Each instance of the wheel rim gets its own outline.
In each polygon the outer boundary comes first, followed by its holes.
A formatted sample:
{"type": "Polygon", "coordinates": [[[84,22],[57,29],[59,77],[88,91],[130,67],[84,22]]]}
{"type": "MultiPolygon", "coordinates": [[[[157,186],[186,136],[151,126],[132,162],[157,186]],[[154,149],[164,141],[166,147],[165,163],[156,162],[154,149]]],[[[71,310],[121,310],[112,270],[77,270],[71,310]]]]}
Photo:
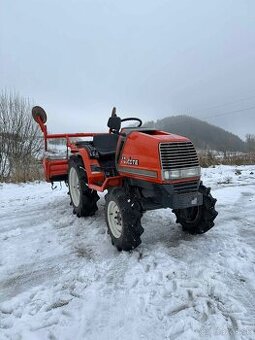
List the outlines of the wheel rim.
{"type": "Polygon", "coordinates": [[[196,223],[200,216],[200,206],[198,206],[196,207],[188,208],[183,211],[184,212],[183,216],[185,220],[186,223],[191,224],[196,223]]]}
{"type": "Polygon", "coordinates": [[[123,223],[121,214],[120,210],[118,206],[114,201],[110,201],[109,205],[108,203],[107,215],[109,227],[112,233],[115,238],[119,238],[120,237],[122,233],[123,223]]]}
{"type": "Polygon", "coordinates": [[[80,194],[81,196],[80,189],[80,183],[78,175],[76,169],[72,167],[70,170],[69,177],[69,187],[72,200],[74,206],[78,207],[80,202],[80,194]]]}

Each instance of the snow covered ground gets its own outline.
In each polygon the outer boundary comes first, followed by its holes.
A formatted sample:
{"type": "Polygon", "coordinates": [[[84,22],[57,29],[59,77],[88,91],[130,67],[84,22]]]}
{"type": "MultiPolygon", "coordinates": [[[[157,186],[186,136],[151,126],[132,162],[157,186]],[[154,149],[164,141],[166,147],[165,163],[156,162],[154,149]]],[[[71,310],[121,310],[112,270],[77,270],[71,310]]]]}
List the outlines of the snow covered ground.
{"type": "Polygon", "coordinates": [[[119,252],[111,245],[104,218],[104,199],[99,200],[99,210],[94,217],[77,219],[72,213],[65,187],[51,191],[49,184],[44,183],[21,185],[0,185],[0,339],[34,340],[39,339],[84,339],[88,340],[107,339],[152,339],[255,339],[255,166],[230,167],[220,166],[203,170],[204,184],[212,187],[212,194],[218,199],[217,208],[219,212],[215,227],[204,235],[194,236],[184,234],[169,209],[145,213],[142,220],[145,231],[142,237],[143,244],[131,253],[119,252]]]}

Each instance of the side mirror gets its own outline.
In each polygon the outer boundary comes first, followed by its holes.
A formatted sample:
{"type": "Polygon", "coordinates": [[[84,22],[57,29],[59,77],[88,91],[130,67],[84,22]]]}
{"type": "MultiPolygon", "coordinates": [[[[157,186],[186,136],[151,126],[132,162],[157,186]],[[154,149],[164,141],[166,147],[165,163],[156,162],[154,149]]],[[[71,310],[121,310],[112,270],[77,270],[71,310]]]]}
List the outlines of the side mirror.
{"type": "Polygon", "coordinates": [[[32,108],[32,115],[34,120],[38,123],[39,123],[38,118],[40,118],[44,125],[47,121],[47,115],[45,111],[42,107],[38,106],[36,106],[32,108]]]}

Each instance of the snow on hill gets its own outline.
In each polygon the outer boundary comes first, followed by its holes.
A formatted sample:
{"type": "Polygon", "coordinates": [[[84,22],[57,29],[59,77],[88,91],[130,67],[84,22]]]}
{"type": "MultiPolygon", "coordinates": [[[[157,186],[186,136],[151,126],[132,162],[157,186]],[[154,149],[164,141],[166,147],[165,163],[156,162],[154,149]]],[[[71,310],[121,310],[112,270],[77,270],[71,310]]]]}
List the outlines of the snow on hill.
{"type": "Polygon", "coordinates": [[[0,339],[67,339],[84,339],[88,340],[107,339],[142,339],[146,340],[167,339],[255,339],[255,310],[254,306],[255,284],[255,166],[237,167],[220,166],[215,168],[205,169],[203,175],[205,185],[212,187],[213,194],[218,200],[216,226],[205,235],[193,236],[183,233],[170,209],[145,213],[142,221],[145,231],[142,237],[143,244],[131,253],[119,252],[111,245],[104,218],[104,199],[99,200],[99,210],[94,217],[77,219],[72,213],[65,187],[51,191],[49,184],[43,183],[20,185],[9,184],[0,186],[0,339]]]}

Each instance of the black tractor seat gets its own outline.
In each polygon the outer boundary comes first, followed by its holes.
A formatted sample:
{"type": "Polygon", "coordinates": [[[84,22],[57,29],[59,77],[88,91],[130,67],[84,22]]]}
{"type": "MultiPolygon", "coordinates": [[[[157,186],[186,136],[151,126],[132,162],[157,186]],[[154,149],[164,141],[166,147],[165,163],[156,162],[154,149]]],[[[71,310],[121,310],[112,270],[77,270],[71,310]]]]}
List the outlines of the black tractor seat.
{"type": "Polygon", "coordinates": [[[116,151],[117,144],[118,140],[118,136],[117,134],[105,133],[107,134],[103,134],[95,135],[93,138],[93,142],[94,146],[99,154],[99,156],[104,158],[106,157],[110,157],[115,155],[116,151]]]}

